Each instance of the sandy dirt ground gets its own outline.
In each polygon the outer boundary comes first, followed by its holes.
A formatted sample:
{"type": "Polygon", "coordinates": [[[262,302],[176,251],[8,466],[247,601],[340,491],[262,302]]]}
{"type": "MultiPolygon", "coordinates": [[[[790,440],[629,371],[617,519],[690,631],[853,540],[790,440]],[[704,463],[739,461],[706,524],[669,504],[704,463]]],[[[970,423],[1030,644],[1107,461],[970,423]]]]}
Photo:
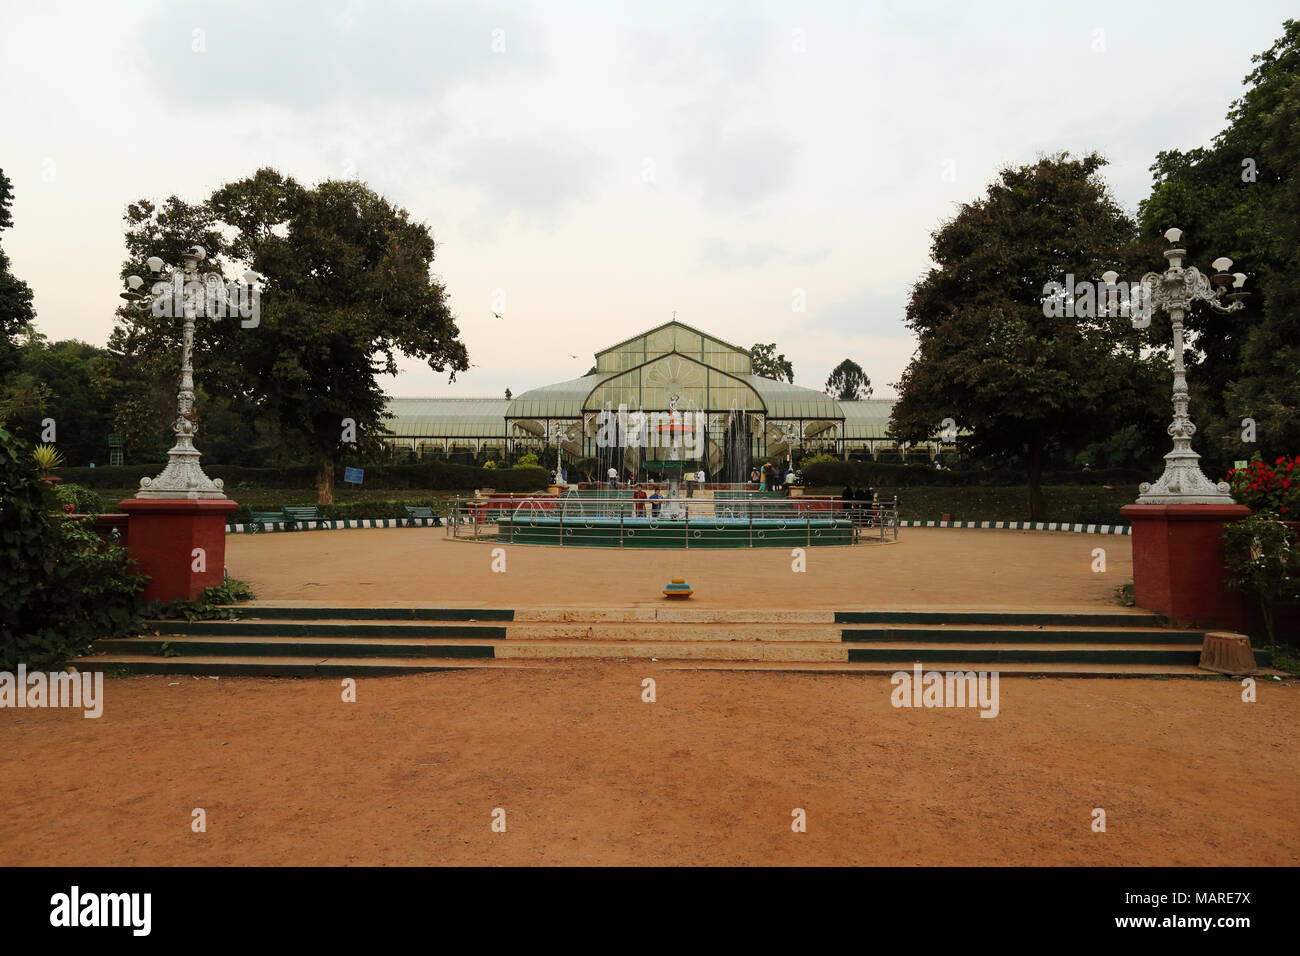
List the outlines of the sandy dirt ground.
{"type": "Polygon", "coordinates": [[[1259,865],[1300,863],[1300,760],[1292,739],[1300,716],[1300,686],[1261,680],[1257,703],[1242,703],[1239,684],[1224,680],[1001,680],[999,717],[985,720],[971,709],[894,709],[888,677],[674,671],[654,664],[594,663],[539,670],[445,673],[361,680],[356,703],[342,703],[339,681],[147,676],[108,680],[104,715],[96,720],[60,710],[0,710],[0,860],[7,864],[1066,864],[1259,865]],[[657,702],[641,701],[644,677],[657,680],[657,702]],[[807,833],[791,832],[793,809],[806,810],[807,833]],[[191,832],[193,809],[206,810],[206,833],[191,832]],[[1093,808],[1106,811],[1106,833],[1092,832],[1093,808]],[[490,829],[495,808],[505,810],[506,832],[490,829]]]}
{"type": "Polygon", "coordinates": [[[319,601],[342,605],[367,605],[407,601],[449,606],[470,605],[513,608],[542,605],[620,605],[663,602],[660,590],[672,577],[683,576],[696,589],[691,605],[718,608],[981,607],[1115,607],[1114,590],[1132,579],[1131,543],[1128,537],[1077,533],[966,529],[901,529],[899,542],[875,546],[806,548],[806,572],[794,573],[790,549],[678,551],[506,546],[506,573],[492,572],[493,544],[445,539],[443,528],[421,529],[358,529],[227,536],[227,566],[232,576],[249,581],[262,601],[319,601]],[[1106,572],[1092,571],[1095,548],[1105,549],[1106,572]]]}

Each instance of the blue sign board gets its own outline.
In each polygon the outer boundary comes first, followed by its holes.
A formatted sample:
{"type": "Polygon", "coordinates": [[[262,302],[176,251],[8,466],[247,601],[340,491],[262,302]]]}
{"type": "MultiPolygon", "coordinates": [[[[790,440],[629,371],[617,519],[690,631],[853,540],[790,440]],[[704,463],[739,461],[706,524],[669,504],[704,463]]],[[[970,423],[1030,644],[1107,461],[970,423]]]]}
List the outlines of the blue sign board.
{"type": "Polygon", "coordinates": [[[345,483],[349,483],[362,484],[364,473],[363,469],[349,467],[345,467],[345,472],[344,479],[345,483]]]}

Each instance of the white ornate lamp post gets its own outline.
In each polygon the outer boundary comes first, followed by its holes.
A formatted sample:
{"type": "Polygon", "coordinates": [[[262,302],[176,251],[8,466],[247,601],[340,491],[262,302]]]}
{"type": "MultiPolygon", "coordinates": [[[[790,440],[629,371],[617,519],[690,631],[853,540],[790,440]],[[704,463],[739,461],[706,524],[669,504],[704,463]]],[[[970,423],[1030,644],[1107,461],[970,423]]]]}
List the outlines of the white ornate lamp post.
{"type": "MultiPolygon", "coordinates": [[[[192,443],[195,427],[192,416],[194,405],[192,355],[195,324],[200,306],[217,289],[225,290],[220,284],[205,283],[198,269],[207,256],[202,246],[192,246],[182,255],[183,265],[178,269],[171,269],[157,256],[149,257],[147,263],[156,280],[152,288],[153,305],[165,299],[171,307],[163,313],[171,316],[180,311],[184,318],[181,375],[174,429],[175,443],[168,453],[169,461],[162,473],[155,478],[142,478],[136,497],[142,499],[225,499],[222,481],[209,479],[199,465],[200,454],[192,443]]],[[[141,277],[133,275],[127,281],[130,291],[121,294],[127,301],[140,302],[150,298],[137,291],[143,284],[141,277]]]]}
{"type": "Polygon", "coordinates": [[[1214,484],[1204,475],[1199,465],[1199,456],[1191,449],[1191,440],[1196,430],[1188,414],[1189,396],[1185,372],[1183,321],[1187,310],[1194,301],[1204,301],[1217,312],[1230,313],[1243,309],[1245,274],[1228,274],[1233,262],[1223,256],[1213,263],[1216,273],[1212,278],[1181,264],[1187,251],[1177,246],[1183,233],[1177,229],[1170,229],[1164,235],[1172,246],[1164,252],[1170,267],[1163,273],[1148,273],[1142,277],[1141,284],[1152,310],[1161,309],[1169,313],[1172,327],[1174,376],[1173,395],[1173,419],[1167,431],[1173,438],[1173,449],[1165,456],[1166,470],[1157,482],[1140,484],[1139,505],[1233,505],[1227,482],[1214,484]]]}

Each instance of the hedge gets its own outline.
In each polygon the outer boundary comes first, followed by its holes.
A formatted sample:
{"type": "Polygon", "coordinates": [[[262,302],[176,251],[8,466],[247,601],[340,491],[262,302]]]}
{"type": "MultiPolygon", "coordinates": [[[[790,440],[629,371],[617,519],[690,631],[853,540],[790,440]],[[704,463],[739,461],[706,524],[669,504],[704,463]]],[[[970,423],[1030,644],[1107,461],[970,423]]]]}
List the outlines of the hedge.
{"type": "MultiPolygon", "coordinates": [[[[531,491],[543,489],[550,483],[551,475],[545,469],[532,467],[501,469],[489,469],[429,461],[409,464],[366,465],[363,487],[385,489],[455,490],[488,487],[503,491],[531,491]]],[[[222,479],[228,493],[242,487],[310,489],[315,486],[316,470],[313,466],[294,466],[280,469],[231,466],[203,462],[203,468],[208,477],[222,479]]],[[[138,486],[142,477],[154,477],[165,468],[163,463],[148,465],[136,465],[60,468],[57,473],[63,480],[94,488],[121,488],[138,486]]],[[[335,485],[343,485],[344,464],[336,468],[335,485]]]]}
{"type": "MultiPolygon", "coordinates": [[[[994,469],[983,471],[945,469],[939,470],[920,464],[899,464],[839,460],[810,463],[802,471],[805,486],[932,486],[1007,486],[1027,484],[1027,475],[1023,469],[994,469]]],[[[1144,481],[1153,480],[1155,476],[1135,469],[1102,469],[1089,471],[1049,471],[1043,473],[1043,483],[1047,485],[1136,485],[1144,481]]]]}
{"type": "MultiPolygon", "coordinates": [[[[338,520],[381,519],[407,518],[404,506],[430,506],[434,514],[441,516],[442,512],[439,501],[427,498],[409,498],[397,500],[364,501],[316,505],[327,518],[338,520]]],[[[227,517],[227,525],[248,524],[251,511],[275,511],[284,506],[279,504],[259,504],[250,506],[241,505],[227,517]]],[[[284,505],[302,506],[302,501],[284,501],[284,505]]]]}

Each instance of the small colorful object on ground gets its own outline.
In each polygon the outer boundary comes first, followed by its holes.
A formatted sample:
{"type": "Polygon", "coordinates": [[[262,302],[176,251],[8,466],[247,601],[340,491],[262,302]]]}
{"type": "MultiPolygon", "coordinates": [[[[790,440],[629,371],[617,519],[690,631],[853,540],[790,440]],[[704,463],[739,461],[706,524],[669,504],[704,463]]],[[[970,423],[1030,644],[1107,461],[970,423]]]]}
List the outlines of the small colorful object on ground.
{"type": "Polygon", "coordinates": [[[693,594],[693,590],[689,584],[685,582],[684,578],[677,577],[673,579],[663,590],[664,595],[669,598],[674,598],[683,599],[688,598],[693,594]]]}

